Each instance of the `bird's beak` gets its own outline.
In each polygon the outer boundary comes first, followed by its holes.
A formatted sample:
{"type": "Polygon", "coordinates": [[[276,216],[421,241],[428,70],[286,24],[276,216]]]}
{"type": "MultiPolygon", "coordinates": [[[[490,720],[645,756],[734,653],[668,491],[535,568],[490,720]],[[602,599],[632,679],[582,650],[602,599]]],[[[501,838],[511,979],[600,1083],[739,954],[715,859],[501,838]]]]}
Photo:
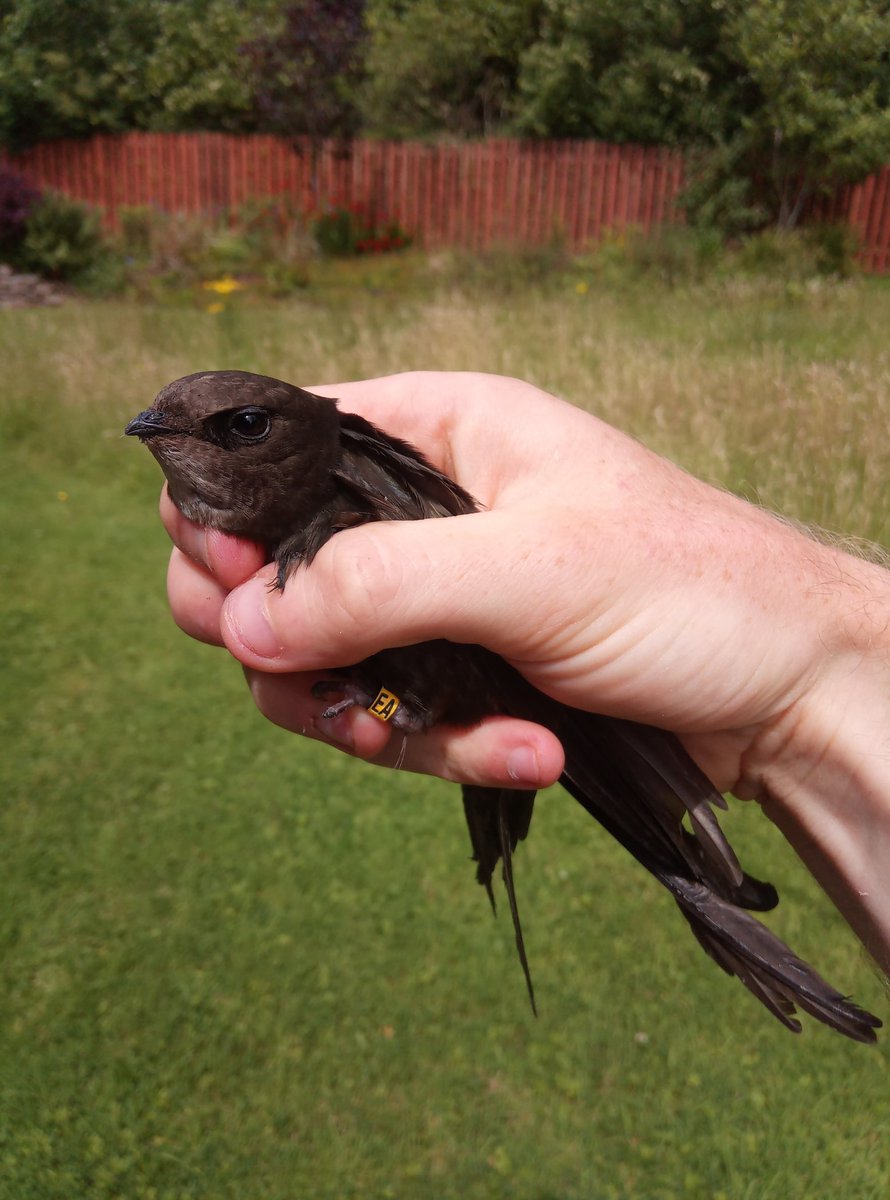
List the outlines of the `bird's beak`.
{"type": "Polygon", "coordinates": [[[129,422],[124,431],[125,435],[134,435],[143,440],[155,436],[174,432],[173,428],[165,422],[164,415],[155,409],[150,408],[141,412],[129,422]]]}

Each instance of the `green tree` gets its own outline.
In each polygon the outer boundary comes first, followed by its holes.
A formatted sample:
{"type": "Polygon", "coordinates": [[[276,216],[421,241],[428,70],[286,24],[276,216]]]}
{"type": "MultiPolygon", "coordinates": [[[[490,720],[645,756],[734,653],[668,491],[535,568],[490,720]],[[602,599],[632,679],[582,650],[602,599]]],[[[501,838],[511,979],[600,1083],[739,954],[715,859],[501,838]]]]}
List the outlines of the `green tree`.
{"type": "Polygon", "coordinates": [[[595,6],[579,0],[547,0],[540,36],[522,55],[515,117],[521,130],[540,136],[576,136],[681,146],[692,151],[687,206],[695,217],[731,232],[772,223],[785,229],[795,225],[813,194],[864,176],[890,157],[890,110],[888,104],[890,17],[886,0],[636,0],[604,0],[595,6]]]}
{"type": "Polygon", "coordinates": [[[680,144],[720,127],[722,115],[719,95],[714,94],[713,81],[721,80],[719,91],[729,85],[737,73],[721,44],[722,11],[718,0],[603,0],[594,6],[578,0],[547,0],[539,38],[523,53],[515,109],[517,126],[523,131],[537,136],[592,137],[621,142],[680,144]]]}
{"type": "Polygon", "coordinates": [[[0,141],[14,149],[41,139],[132,129],[264,129],[310,138],[316,156],[320,139],[364,130],[388,136],[481,135],[507,130],[543,137],[584,137],[678,146],[689,151],[688,211],[696,219],[731,232],[768,225],[792,228],[817,193],[863,177],[890,157],[890,0],[502,0],[473,0],[443,5],[434,0],[78,0],[0,0],[0,141]]]}
{"type": "Polygon", "coordinates": [[[131,129],[250,128],[255,122],[240,44],[258,31],[279,6],[275,0],[49,0],[0,0],[0,142],[14,149],[55,137],[76,137],[131,129]]]}
{"type": "Polygon", "coordinates": [[[140,0],[83,0],[78,5],[61,0],[7,0],[0,7],[0,140],[15,149],[38,140],[64,136],[85,136],[97,131],[117,131],[146,124],[150,114],[150,100],[144,86],[145,65],[157,38],[157,5],[140,0]]]}
{"type": "Polygon", "coordinates": [[[362,101],[369,129],[383,136],[410,137],[444,132],[460,136],[486,135],[500,129],[511,117],[521,54],[536,36],[542,0],[465,0],[463,4],[442,5],[433,0],[371,0],[368,6],[369,33],[368,80],[362,101]]]}
{"type": "Polygon", "coordinates": [[[265,22],[272,19],[277,5],[269,2],[234,3],[230,0],[176,0],[172,3],[161,1],[157,9],[158,38],[145,66],[145,87],[156,102],[148,122],[150,128],[160,130],[224,130],[241,131],[256,128],[256,116],[252,103],[248,64],[240,50],[242,43],[256,34],[265,22]]]}
{"type": "Polygon", "coordinates": [[[737,128],[732,131],[738,159],[751,183],[751,195],[761,194],[770,217],[781,228],[794,227],[812,195],[866,176],[890,158],[890,6],[871,0],[752,0],[737,4],[726,25],[727,36],[759,102],[751,111],[739,115],[737,128]]]}

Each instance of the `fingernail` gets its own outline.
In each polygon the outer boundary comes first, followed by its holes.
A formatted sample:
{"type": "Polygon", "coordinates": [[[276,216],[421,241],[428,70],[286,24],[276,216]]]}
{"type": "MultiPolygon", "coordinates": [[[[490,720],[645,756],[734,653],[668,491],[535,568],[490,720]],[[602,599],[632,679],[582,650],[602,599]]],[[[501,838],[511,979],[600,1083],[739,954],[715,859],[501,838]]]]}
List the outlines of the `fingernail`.
{"type": "Polygon", "coordinates": [[[247,650],[261,658],[274,659],[280,657],[284,648],[271,623],[268,610],[268,589],[265,581],[261,578],[249,581],[231,593],[224,608],[224,617],[230,629],[247,650]]]}
{"type": "Polygon", "coordinates": [[[507,775],[513,783],[523,786],[537,786],[537,782],[540,777],[537,756],[532,746],[522,745],[514,748],[508,752],[506,760],[507,775]]]}

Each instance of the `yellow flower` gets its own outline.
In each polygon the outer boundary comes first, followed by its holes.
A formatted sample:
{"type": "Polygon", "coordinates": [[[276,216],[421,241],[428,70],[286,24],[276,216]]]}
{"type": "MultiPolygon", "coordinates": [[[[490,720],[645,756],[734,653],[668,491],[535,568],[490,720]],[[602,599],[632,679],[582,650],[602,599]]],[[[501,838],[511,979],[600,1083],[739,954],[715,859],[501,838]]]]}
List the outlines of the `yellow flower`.
{"type": "Polygon", "coordinates": [[[63,490],[58,490],[57,493],[57,499],[62,502],[66,502],[69,498],[69,494],[63,490]]]}
{"type": "Polygon", "coordinates": [[[239,290],[244,286],[230,275],[226,275],[219,279],[204,282],[203,286],[205,290],[211,291],[223,296],[228,295],[234,291],[239,290]]]}
{"type": "Polygon", "coordinates": [[[214,302],[207,306],[206,310],[208,313],[215,314],[222,312],[226,306],[221,302],[214,302]]]}
{"type": "Polygon", "coordinates": [[[580,295],[584,295],[588,293],[589,289],[589,284],[585,281],[580,281],[576,284],[575,289],[576,293],[580,295]]]}

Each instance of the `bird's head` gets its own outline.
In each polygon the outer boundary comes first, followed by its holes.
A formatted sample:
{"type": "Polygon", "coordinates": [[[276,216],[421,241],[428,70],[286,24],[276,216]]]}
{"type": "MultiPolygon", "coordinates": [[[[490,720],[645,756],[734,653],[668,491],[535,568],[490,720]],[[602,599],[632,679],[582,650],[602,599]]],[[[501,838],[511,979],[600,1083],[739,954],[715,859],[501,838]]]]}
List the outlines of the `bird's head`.
{"type": "Polygon", "coordinates": [[[151,407],[138,414],[126,427],[125,434],[138,436],[157,459],[167,479],[172,500],[185,515],[201,524],[271,543],[293,530],[295,523],[322,505],[332,488],[331,473],[339,458],[340,421],[335,402],[273,378],[239,371],[209,371],[185,376],[163,387],[151,407]]]}

